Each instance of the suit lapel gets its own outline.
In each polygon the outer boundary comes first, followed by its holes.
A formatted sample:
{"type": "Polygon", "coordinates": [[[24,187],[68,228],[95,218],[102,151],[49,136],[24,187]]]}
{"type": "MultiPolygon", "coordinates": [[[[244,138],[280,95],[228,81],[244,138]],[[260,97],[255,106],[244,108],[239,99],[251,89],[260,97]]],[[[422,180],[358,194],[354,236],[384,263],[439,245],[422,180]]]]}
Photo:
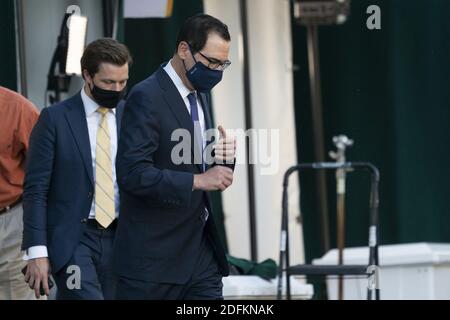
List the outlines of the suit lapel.
{"type": "MultiPolygon", "coordinates": [[[[165,100],[178,122],[180,127],[188,130],[191,138],[191,150],[192,156],[194,159],[194,143],[193,139],[195,139],[193,122],[184,102],[175,85],[165,71],[161,68],[157,71],[156,75],[163,91],[165,100]]],[[[201,164],[196,164],[201,173],[203,170],[201,164]]]]}
{"type": "Polygon", "coordinates": [[[116,109],[116,121],[117,133],[117,137],[119,138],[121,126],[121,121],[125,104],[126,102],[125,100],[121,100],[118,105],[116,109]]]}
{"type": "Polygon", "coordinates": [[[85,112],[82,101],[80,93],[79,93],[69,101],[69,107],[65,115],[66,120],[68,123],[82,158],[84,166],[92,184],[94,185],[92,161],[90,146],[89,135],[86,118],[85,112]]]}

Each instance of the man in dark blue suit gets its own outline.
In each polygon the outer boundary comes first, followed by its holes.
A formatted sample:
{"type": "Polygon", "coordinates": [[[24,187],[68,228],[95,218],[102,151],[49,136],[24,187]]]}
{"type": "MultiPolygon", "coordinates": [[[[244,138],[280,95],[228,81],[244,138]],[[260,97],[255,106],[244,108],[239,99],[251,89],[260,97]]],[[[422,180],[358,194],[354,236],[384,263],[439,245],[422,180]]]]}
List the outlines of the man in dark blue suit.
{"type": "Polygon", "coordinates": [[[115,159],[117,148],[117,140],[123,109],[123,102],[119,103],[123,97],[128,77],[128,70],[131,58],[127,48],[113,39],[99,39],[88,45],[83,54],[81,65],[85,84],[81,92],[65,101],[44,109],[31,135],[24,189],[24,232],[22,248],[27,251],[28,264],[25,279],[38,295],[40,285],[48,296],[48,275],[52,274],[57,283],[57,299],[113,299],[115,284],[112,272],[111,255],[119,208],[119,201],[115,170],[115,159]]]}
{"type": "MultiPolygon", "coordinates": [[[[222,276],[228,275],[228,266],[223,247],[219,239],[212,212],[208,191],[224,190],[232,184],[234,168],[213,163],[202,151],[209,148],[205,131],[212,127],[209,106],[206,95],[222,78],[223,71],[230,63],[228,59],[229,54],[230,38],[227,26],[212,16],[200,14],[190,18],[183,25],[178,36],[175,53],[170,61],[145,80],[136,85],[130,93],[125,108],[116,164],[121,195],[121,217],[116,235],[113,257],[113,267],[118,276],[116,299],[222,299],[222,276]],[[185,132],[189,147],[175,153],[181,142],[174,137],[185,132]]],[[[215,160],[234,160],[235,140],[227,136],[221,127],[222,137],[215,146],[215,160]]]]}

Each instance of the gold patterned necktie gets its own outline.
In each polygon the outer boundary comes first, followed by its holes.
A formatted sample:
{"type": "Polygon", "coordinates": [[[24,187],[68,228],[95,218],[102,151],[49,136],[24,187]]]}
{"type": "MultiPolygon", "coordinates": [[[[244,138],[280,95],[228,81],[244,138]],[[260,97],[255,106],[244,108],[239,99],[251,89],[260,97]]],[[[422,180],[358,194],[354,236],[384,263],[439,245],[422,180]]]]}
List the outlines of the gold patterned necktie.
{"type": "Polygon", "coordinates": [[[111,145],[107,116],[109,109],[100,106],[97,110],[101,116],[100,124],[97,131],[96,150],[95,192],[95,220],[106,229],[115,218],[114,184],[112,176],[111,145]]]}

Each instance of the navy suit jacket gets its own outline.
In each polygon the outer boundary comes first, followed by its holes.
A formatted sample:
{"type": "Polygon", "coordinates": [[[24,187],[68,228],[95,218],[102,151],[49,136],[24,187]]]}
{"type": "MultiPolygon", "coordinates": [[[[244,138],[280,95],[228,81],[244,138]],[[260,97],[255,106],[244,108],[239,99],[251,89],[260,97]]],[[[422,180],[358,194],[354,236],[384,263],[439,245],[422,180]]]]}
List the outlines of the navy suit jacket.
{"type": "MultiPolygon", "coordinates": [[[[212,247],[222,275],[228,275],[228,266],[223,248],[211,213],[205,224],[203,217],[205,207],[212,213],[208,193],[198,190],[193,191],[193,175],[201,173],[201,165],[193,164],[193,145],[190,152],[191,163],[174,164],[171,158],[172,149],[180,142],[170,140],[174,130],[182,128],[187,129],[194,137],[191,117],[181,96],[169,76],[161,67],[153,75],[136,85],[129,94],[123,116],[116,165],[121,201],[121,216],[116,234],[113,262],[114,269],[119,275],[133,279],[161,283],[183,284],[187,282],[192,273],[199,254],[203,234],[212,247]]],[[[211,128],[211,118],[205,94],[199,96],[204,110],[206,128],[211,128]]]]}
{"type": "MultiPolygon", "coordinates": [[[[89,136],[85,112],[80,92],[74,96],[62,102],[42,110],[38,121],[32,132],[30,139],[30,147],[27,157],[27,166],[24,185],[23,203],[24,211],[24,228],[22,249],[25,250],[33,246],[43,245],[47,246],[52,272],[58,272],[68,261],[72,255],[79,241],[83,228],[83,222],[88,218],[95,190],[89,136]]],[[[120,102],[116,110],[117,124],[117,129],[120,130],[120,121],[123,110],[124,102],[120,102]]]]}

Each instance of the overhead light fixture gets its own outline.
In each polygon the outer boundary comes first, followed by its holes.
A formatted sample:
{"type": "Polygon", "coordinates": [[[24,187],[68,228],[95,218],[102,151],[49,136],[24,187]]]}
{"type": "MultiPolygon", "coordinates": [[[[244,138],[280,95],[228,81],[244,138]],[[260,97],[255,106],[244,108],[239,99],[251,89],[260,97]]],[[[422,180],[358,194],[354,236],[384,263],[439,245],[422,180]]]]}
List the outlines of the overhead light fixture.
{"type": "Polygon", "coordinates": [[[82,72],[81,67],[80,61],[84,51],[86,42],[87,26],[88,18],[84,16],[76,15],[72,15],[69,19],[68,25],[69,29],[68,46],[65,73],[68,75],[76,75],[80,76],[82,72]]]}
{"type": "Polygon", "coordinates": [[[341,24],[345,22],[350,12],[350,0],[295,0],[294,7],[294,16],[297,22],[298,23],[304,25],[326,25],[341,24]]]}

